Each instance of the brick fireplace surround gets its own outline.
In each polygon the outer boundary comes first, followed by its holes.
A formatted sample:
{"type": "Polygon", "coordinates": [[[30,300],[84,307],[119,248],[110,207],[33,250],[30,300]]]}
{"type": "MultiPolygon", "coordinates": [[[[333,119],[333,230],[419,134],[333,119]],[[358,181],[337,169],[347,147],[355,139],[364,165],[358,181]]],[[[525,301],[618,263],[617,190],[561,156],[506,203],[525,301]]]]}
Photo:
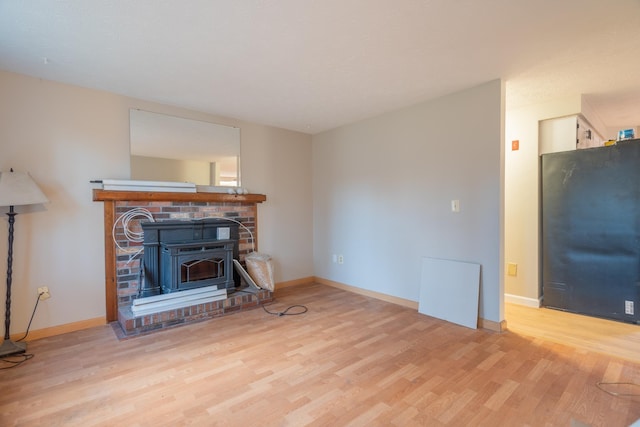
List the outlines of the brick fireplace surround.
{"type": "MultiPolygon", "coordinates": [[[[105,277],[106,317],[108,322],[118,321],[125,335],[129,336],[186,323],[225,315],[248,309],[259,307],[259,303],[269,302],[273,300],[273,294],[266,290],[260,290],[253,293],[240,293],[230,296],[226,299],[137,317],[133,316],[130,307],[138,292],[140,267],[140,255],[130,260],[129,252],[137,248],[142,247],[142,243],[132,243],[125,237],[123,227],[118,218],[124,213],[135,208],[143,208],[151,212],[155,221],[183,219],[198,219],[210,217],[225,217],[238,221],[250,230],[254,237],[255,250],[257,250],[257,204],[266,201],[266,196],[258,194],[236,195],[217,193],[188,193],[113,191],[94,189],[93,200],[104,202],[105,277]],[[115,234],[118,245],[114,243],[113,234],[115,234]]],[[[245,255],[254,250],[249,233],[240,226],[239,253],[239,261],[243,263],[245,255]]],[[[128,226],[141,229],[136,218],[128,226]]]]}

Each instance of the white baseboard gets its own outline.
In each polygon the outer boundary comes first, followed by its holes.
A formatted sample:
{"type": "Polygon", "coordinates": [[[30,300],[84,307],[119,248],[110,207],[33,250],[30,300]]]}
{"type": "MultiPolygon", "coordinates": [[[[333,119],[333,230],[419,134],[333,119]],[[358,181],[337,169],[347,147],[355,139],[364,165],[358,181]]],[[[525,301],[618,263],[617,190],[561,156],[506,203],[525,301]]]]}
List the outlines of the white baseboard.
{"type": "Polygon", "coordinates": [[[504,293],[504,301],[507,303],[511,303],[524,306],[535,308],[541,308],[541,300],[539,299],[524,297],[516,295],[504,293]]]}

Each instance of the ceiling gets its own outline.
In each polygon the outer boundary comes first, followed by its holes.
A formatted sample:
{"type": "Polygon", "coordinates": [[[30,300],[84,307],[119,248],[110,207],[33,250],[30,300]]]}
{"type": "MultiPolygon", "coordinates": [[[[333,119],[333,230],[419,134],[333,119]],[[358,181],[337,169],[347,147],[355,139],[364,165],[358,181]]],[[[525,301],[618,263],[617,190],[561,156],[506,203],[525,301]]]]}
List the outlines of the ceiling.
{"type": "Polygon", "coordinates": [[[640,125],[640,0],[192,0],[0,0],[0,69],[205,112],[313,134],[500,78],[506,81],[507,109],[583,93],[606,126],[614,127],[640,125]]]}

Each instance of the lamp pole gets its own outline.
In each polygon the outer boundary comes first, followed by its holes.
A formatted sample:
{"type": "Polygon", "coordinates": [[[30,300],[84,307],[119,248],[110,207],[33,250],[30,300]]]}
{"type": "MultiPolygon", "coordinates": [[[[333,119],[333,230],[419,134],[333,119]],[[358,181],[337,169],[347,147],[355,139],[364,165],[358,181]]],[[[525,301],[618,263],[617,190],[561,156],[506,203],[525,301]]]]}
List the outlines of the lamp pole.
{"type": "Polygon", "coordinates": [[[15,172],[11,168],[9,172],[0,172],[0,206],[9,206],[9,212],[7,213],[8,219],[8,247],[6,289],[5,322],[5,330],[4,339],[0,347],[0,358],[26,352],[27,345],[24,341],[15,342],[11,341],[10,336],[11,300],[14,227],[16,213],[14,207],[18,206],[38,204],[48,202],[48,200],[36,184],[26,172],[15,172]]]}
{"type": "Polygon", "coordinates": [[[8,249],[7,268],[6,291],[5,320],[5,333],[3,342],[0,346],[0,357],[4,357],[24,353],[26,350],[26,343],[22,342],[15,342],[10,339],[11,296],[12,278],[13,247],[15,217],[18,213],[14,211],[14,207],[12,204],[8,213],[7,212],[9,229],[8,232],[8,249]]]}
{"type": "Polygon", "coordinates": [[[9,229],[8,234],[8,250],[7,267],[6,290],[5,322],[5,335],[4,337],[5,341],[10,339],[10,321],[11,299],[12,271],[13,251],[14,229],[15,217],[16,213],[14,210],[14,206],[10,206],[10,211],[7,213],[9,229]]]}

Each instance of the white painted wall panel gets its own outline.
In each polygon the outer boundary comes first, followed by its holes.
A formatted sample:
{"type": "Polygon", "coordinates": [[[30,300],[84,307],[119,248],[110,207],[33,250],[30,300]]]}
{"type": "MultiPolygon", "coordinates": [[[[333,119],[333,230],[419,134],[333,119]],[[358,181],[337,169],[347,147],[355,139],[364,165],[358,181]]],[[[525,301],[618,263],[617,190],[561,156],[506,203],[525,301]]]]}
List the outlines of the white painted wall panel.
{"type": "Polygon", "coordinates": [[[478,313],[480,274],[480,264],[431,258],[423,258],[422,262],[421,285],[418,311],[423,314],[475,329],[478,323],[478,313]]]}

